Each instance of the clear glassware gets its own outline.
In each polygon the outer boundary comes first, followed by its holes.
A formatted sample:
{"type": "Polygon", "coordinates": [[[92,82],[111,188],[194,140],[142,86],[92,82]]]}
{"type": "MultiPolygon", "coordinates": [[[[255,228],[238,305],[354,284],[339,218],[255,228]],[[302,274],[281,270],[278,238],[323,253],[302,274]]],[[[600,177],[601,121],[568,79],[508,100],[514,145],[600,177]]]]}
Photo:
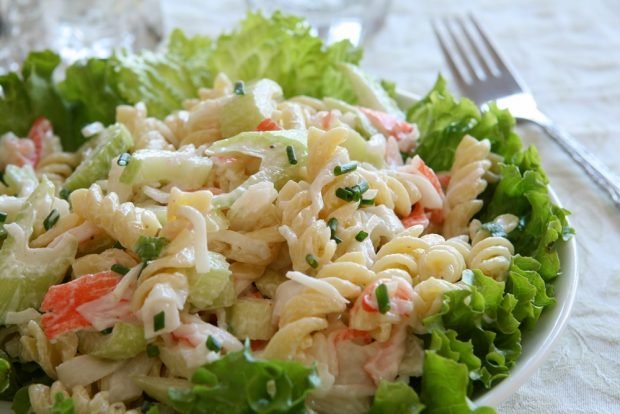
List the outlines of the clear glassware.
{"type": "Polygon", "coordinates": [[[306,17],[320,36],[329,44],[346,38],[356,45],[367,43],[383,26],[391,4],[391,0],[245,0],[250,9],[259,10],[269,13],[278,10],[306,17]]]}
{"type": "Polygon", "coordinates": [[[49,48],[60,54],[64,64],[69,64],[76,60],[90,56],[103,57],[109,56],[115,49],[122,48],[134,50],[157,45],[162,37],[162,21],[160,0],[0,0],[0,71],[16,70],[29,51],[49,48]]]}

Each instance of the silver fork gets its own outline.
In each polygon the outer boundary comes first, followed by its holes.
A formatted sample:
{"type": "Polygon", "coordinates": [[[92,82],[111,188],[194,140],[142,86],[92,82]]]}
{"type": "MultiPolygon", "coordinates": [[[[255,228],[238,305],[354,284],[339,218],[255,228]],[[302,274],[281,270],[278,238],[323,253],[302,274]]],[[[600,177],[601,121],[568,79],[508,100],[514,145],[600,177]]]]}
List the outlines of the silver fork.
{"type": "Polygon", "coordinates": [[[448,17],[433,21],[433,28],[449,67],[462,92],[468,97],[484,108],[489,101],[495,101],[500,108],[509,110],[516,119],[537,124],[590,176],[592,180],[606,192],[616,206],[620,209],[620,180],[596,157],[569,135],[558,127],[549,117],[539,110],[532,95],[522,81],[516,76],[515,72],[501,56],[496,47],[473,16],[469,15],[467,19],[460,17],[448,17]]]}

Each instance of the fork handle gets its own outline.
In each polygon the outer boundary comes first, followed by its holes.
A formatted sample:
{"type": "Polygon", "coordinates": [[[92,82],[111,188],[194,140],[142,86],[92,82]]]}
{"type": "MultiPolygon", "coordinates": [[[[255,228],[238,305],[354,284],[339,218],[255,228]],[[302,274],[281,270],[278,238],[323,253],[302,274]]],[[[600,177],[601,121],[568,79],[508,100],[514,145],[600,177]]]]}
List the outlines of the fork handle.
{"type": "Polygon", "coordinates": [[[587,149],[568,134],[547,118],[546,122],[536,122],[548,135],[551,138],[569,155],[610,198],[617,208],[620,208],[620,180],[612,171],[587,149]]]}

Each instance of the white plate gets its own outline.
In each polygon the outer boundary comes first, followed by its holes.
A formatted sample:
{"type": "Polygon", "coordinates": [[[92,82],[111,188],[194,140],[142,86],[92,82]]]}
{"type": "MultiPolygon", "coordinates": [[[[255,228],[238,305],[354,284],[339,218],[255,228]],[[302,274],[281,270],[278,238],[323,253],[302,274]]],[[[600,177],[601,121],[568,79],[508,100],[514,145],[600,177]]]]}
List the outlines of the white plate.
{"type": "MultiPolygon", "coordinates": [[[[543,363],[553,348],[565,326],[574,302],[577,290],[578,282],[577,250],[574,236],[570,241],[560,243],[558,249],[561,265],[561,273],[554,282],[556,304],[546,309],[542,314],[534,330],[524,333],[522,342],[523,350],[515,366],[511,371],[509,376],[489,390],[474,399],[474,403],[479,406],[489,406],[496,407],[511,396],[522,385],[530,378],[543,363]]],[[[417,96],[399,90],[399,104],[403,107],[408,107],[418,100],[417,96]]],[[[0,414],[11,414],[10,403],[0,402],[0,414]]],[[[559,199],[553,190],[549,188],[552,201],[561,206],[559,199]]]]}

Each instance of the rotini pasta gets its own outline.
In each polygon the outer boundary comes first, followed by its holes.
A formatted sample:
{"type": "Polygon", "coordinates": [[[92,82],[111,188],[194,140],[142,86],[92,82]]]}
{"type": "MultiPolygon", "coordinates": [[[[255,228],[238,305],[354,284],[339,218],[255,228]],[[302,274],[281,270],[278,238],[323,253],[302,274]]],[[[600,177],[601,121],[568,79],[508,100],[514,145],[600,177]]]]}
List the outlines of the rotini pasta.
{"type": "MultiPolygon", "coordinates": [[[[425,375],[426,357],[446,351],[427,352],[437,344],[438,327],[461,290],[475,291],[471,281],[506,282],[515,254],[517,217],[505,213],[484,224],[475,218],[491,214],[482,207],[501,176],[502,157],[491,152],[492,138],[480,140],[467,135],[440,157],[443,162],[456,150],[450,170],[436,175],[431,167],[442,163],[428,156],[425,141],[416,142],[420,134],[378,85],[366,88],[364,94],[380,93],[382,97],[359,96],[360,106],[329,97],[288,96],[290,90],[269,79],[237,80],[223,74],[207,73],[214,85],[200,90],[175,111],[159,118],[148,115],[149,104],[121,105],[116,108],[116,124],[105,128],[101,122],[87,125],[81,133],[91,139],[74,152],[64,152],[50,126],[41,141],[4,134],[0,139],[0,300],[0,358],[36,363],[54,382],[49,385],[32,384],[27,391],[35,414],[52,413],[58,395],[72,399],[75,414],[142,412],[146,394],[165,405],[178,398],[207,398],[218,375],[239,375],[245,387],[273,375],[268,382],[245,394],[266,392],[273,401],[280,401],[281,379],[291,389],[303,382],[280,374],[299,363],[312,368],[301,396],[313,412],[369,413],[379,386],[425,375]],[[241,367],[267,363],[247,378],[241,367]]],[[[368,81],[350,65],[325,67],[327,78],[338,70],[352,70],[354,75],[344,94],[368,81]]],[[[181,35],[175,42],[192,42],[181,35]]],[[[246,77],[246,68],[234,76],[246,77]]]]}
{"type": "Polygon", "coordinates": [[[482,207],[482,201],[477,199],[478,195],[483,192],[487,185],[487,181],[484,178],[492,164],[488,159],[490,152],[490,144],[488,140],[479,141],[472,137],[465,135],[457,148],[450,174],[450,181],[446,192],[447,210],[443,231],[448,237],[467,234],[467,227],[472,218],[482,207]]]}
{"type": "Polygon", "coordinates": [[[101,189],[98,185],[94,184],[88,189],[80,189],[71,193],[70,200],[74,212],[79,216],[101,228],[127,248],[133,248],[140,235],[154,236],[161,227],[161,225],[154,214],[149,211],[136,207],[130,202],[120,204],[117,196],[114,192],[104,196],[101,189]]]}
{"type": "MultiPolygon", "coordinates": [[[[469,227],[470,235],[473,245],[469,259],[468,266],[473,269],[479,269],[486,275],[501,281],[505,279],[511,264],[514,253],[514,248],[511,242],[505,237],[491,235],[490,231],[483,229],[479,220],[472,220],[469,227]]],[[[518,219],[515,215],[505,214],[497,217],[492,223],[497,227],[499,227],[505,235],[517,227],[518,223],[518,219]]]]}

